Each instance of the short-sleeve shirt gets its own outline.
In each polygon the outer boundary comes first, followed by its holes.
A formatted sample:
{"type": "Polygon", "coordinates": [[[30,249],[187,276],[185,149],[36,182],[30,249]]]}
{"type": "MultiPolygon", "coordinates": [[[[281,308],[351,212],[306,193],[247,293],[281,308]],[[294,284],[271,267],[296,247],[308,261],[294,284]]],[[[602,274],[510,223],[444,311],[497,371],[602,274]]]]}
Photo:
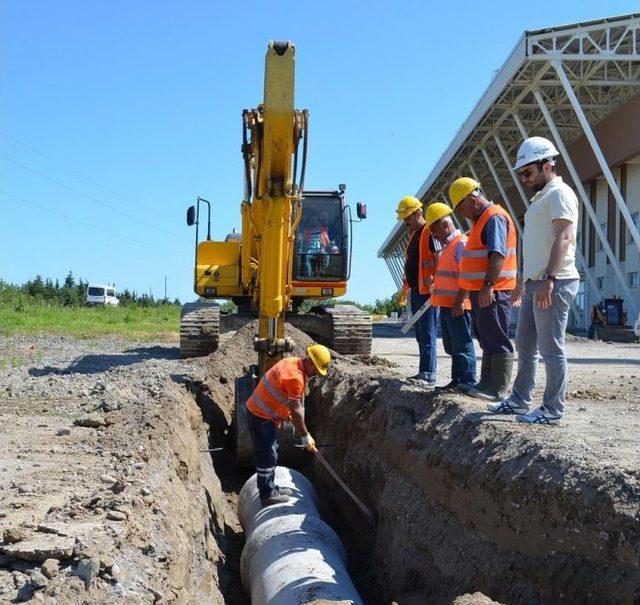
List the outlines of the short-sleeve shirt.
{"type": "Polygon", "coordinates": [[[525,215],[525,221],[523,237],[523,280],[539,280],[547,268],[550,252],[553,244],[552,221],[559,219],[564,219],[572,222],[572,234],[571,241],[556,276],[560,279],[575,279],[580,277],[575,264],[577,228],[579,213],[578,199],[574,191],[558,176],[547,183],[543,189],[535,194],[525,215]]]}
{"type": "MultiPolygon", "coordinates": [[[[495,252],[506,258],[507,244],[508,223],[505,217],[499,214],[496,214],[488,219],[481,233],[481,241],[486,246],[489,253],[495,252]]],[[[493,205],[492,201],[489,206],[493,205]]]]}
{"type": "MultiPolygon", "coordinates": [[[[405,279],[410,288],[419,288],[419,272],[420,250],[419,246],[421,235],[425,225],[423,225],[416,230],[411,238],[407,248],[405,267],[405,279]]],[[[430,234],[429,241],[429,247],[432,252],[440,252],[442,248],[441,244],[430,234]]]]}
{"type": "Polygon", "coordinates": [[[281,390],[290,398],[299,399],[303,397],[305,386],[305,375],[302,368],[302,360],[298,358],[298,363],[296,364],[287,365],[280,373],[279,382],[281,390]]]}

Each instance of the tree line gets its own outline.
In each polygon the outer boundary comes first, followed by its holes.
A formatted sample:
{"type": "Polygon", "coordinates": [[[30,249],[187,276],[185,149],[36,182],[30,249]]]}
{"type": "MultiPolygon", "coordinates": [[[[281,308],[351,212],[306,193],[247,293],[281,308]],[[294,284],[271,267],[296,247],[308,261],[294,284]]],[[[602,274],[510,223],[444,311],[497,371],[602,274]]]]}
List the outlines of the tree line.
{"type": "MultiPolygon", "coordinates": [[[[38,305],[76,307],[85,305],[89,282],[81,278],[76,279],[70,270],[61,284],[59,279],[43,278],[40,274],[20,285],[12,284],[0,279],[0,304],[6,304],[18,306],[29,305],[38,305]]],[[[125,289],[117,293],[121,306],[132,306],[149,307],[169,304],[180,305],[180,301],[176,298],[173,302],[162,299],[156,299],[150,294],[139,294],[135,291],[125,289]]]]}

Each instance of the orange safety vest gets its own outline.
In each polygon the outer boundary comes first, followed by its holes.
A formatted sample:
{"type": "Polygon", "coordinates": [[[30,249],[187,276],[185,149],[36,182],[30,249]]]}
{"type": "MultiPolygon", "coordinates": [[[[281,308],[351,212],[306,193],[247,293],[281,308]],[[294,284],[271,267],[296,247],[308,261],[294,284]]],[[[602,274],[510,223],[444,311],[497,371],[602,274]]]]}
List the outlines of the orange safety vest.
{"type": "Polygon", "coordinates": [[[517,244],[516,231],[511,217],[501,206],[494,204],[486,209],[475,223],[469,233],[468,240],[463,255],[459,284],[461,288],[471,291],[478,291],[483,287],[487,271],[489,267],[489,254],[486,246],[481,239],[482,231],[489,218],[495,215],[500,215],[505,217],[508,223],[506,256],[500,273],[495,281],[493,288],[496,291],[513,290],[516,285],[517,263],[516,248],[517,244]]]}
{"type": "MultiPolygon", "coordinates": [[[[430,241],[430,231],[426,224],[421,233],[419,244],[419,273],[418,277],[419,291],[422,294],[430,294],[430,292],[436,265],[436,255],[431,251],[429,243],[430,241]]],[[[406,265],[408,248],[416,232],[414,231],[410,238],[406,248],[404,256],[406,265]]],[[[408,291],[409,287],[405,279],[403,289],[408,291]]]]}
{"type": "MultiPolygon", "coordinates": [[[[435,306],[451,308],[456,301],[459,291],[459,278],[461,263],[456,262],[455,255],[455,251],[460,240],[466,244],[467,238],[463,233],[459,233],[456,237],[449,241],[443,251],[437,264],[434,280],[434,288],[431,299],[432,305],[435,306]]],[[[471,303],[467,297],[462,304],[465,310],[471,310],[471,303]]]]}
{"type": "Polygon", "coordinates": [[[259,381],[254,391],[246,403],[247,409],[256,416],[271,420],[278,426],[284,421],[289,419],[291,412],[288,399],[301,397],[304,392],[306,377],[304,373],[301,359],[296,357],[284,358],[269,369],[259,381]]]}

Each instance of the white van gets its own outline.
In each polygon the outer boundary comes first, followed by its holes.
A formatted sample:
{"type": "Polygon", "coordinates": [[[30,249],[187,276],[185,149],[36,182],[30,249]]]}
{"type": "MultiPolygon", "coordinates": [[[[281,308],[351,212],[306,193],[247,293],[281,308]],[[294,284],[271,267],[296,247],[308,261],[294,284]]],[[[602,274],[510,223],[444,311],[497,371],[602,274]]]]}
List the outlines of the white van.
{"type": "Polygon", "coordinates": [[[116,291],[114,286],[95,284],[90,284],[87,289],[86,306],[101,305],[111,305],[115,306],[119,305],[119,300],[116,295],[116,291]]]}

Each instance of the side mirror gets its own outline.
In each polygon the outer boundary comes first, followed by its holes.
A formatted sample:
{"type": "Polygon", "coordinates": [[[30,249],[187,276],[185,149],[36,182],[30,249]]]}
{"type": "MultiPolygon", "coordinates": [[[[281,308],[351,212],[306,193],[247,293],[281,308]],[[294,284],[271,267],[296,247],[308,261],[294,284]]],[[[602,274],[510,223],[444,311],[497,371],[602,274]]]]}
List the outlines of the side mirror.
{"type": "Polygon", "coordinates": [[[356,207],[358,219],[362,220],[367,218],[367,210],[366,203],[362,202],[358,202],[356,207]]]}
{"type": "Polygon", "coordinates": [[[190,226],[194,225],[196,222],[196,210],[195,206],[190,206],[187,211],[187,225],[190,226]]]}

